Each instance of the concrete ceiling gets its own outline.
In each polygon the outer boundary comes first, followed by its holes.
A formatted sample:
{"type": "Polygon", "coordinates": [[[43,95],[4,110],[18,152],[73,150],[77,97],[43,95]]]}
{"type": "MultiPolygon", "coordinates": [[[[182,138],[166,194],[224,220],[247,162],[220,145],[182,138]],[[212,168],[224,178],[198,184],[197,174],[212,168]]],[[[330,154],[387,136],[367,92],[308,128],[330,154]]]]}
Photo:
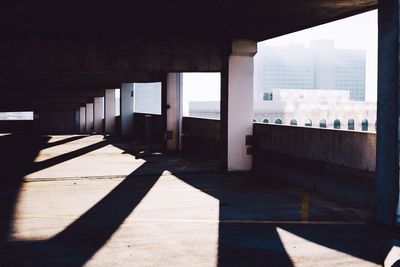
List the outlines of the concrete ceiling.
{"type": "Polygon", "coordinates": [[[162,0],[130,1],[126,0],[106,1],[46,1],[10,1],[2,6],[0,20],[1,30],[3,37],[12,38],[88,39],[148,39],[165,40],[178,39],[215,40],[241,38],[248,38],[263,40],[370,10],[376,8],[377,4],[376,0],[258,0],[237,1],[219,0],[206,0],[198,1],[180,0],[170,1],[162,0]]]}
{"type": "Polygon", "coordinates": [[[97,95],[105,89],[119,87],[121,82],[136,81],[162,81],[166,72],[183,71],[222,71],[229,51],[228,47],[232,39],[245,38],[254,39],[259,41],[318,25],[377,8],[377,1],[373,0],[278,0],[249,0],[245,1],[209,0],[196,1],[182,0],[170,1],[162,0],[130,1],[126,0],[106,1],[31,1],[10,1],[0,9],[0,59],[0,110],[33,109],[56,106],[63,107],[80,105],[86,99],[97,95]],[[24,101],[19,100],[21,95],[25,97],[24,101]]]}

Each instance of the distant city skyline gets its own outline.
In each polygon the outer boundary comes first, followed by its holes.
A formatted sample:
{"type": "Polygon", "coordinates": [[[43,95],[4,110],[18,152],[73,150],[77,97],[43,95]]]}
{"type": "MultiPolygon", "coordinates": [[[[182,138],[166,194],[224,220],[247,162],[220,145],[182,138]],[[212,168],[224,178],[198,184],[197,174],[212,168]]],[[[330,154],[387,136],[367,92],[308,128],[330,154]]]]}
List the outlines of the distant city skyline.
{"type": "Polygon", "coordinates": [[[331,39],[319,39],[311,42],[309,47],[302,44],[288,44],[284,46],[259,46],[257,55],[254,61],[254,95],[255,99],[262,98],[265,93],[269,94],[272,89],[276,89],[343,90],[350,92],[350,100],[365,101],[366,61],[365,50],[361,49],[338,49],[335,45],[335,41],[331,39]]]}

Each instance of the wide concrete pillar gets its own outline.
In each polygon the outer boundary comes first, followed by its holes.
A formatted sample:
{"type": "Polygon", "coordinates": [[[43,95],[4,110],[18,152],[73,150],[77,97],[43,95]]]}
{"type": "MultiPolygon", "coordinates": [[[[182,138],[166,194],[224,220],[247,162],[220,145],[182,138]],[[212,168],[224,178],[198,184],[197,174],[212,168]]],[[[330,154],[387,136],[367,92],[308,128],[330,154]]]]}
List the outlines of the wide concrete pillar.
{"type": "Polygon", "coordinates": [[[400,213],[397,211],[399,194],[399,144],[400,140],[399,129],[399,72],[399,13],[399,1],[395,0],[387,0],[385,1],[379,1],[378,16],[378,79],[377,124],[376,181],[375,200],[375,218],[377,222],[385,224],[394,224],[400,220],[395,217],[400,213]]]}
{"type": "Polygon", "coordinates": [[[167,78],[167,106],[168,108],[166,112],[167,114],[167,140],[166,145],[168,150],[181,150],[181,143],[182,105],[182,96],[181,92],[182,88],[182,73],[168,73],[167,78]]]}
{"type": "Polygon", "coordinates": [[[86,107],[80,107],[80,117],[79,122],[80,128],[79,126],[80,132],[82,134],[86,132],[86,107]]]}
{"type": "Polygon", "coordinates": [[[134,100],[133,102],[134,94],[134,83],[123,83],[121,86],[120,94],[121,104],[121,111],[120,115],[121,119],[121,135],[126,136],[132,136],[133,134],[133,128],[134,106],[134,100]]]}
{"type": "Polygon", "coordinates": [[[111,134],[115,134],[116,132],[116,124],[115,120],[116,114],[116,89],[106,89],[105,92],[105,133],[111,134]]]}
{"type": "Polygon", "coordinates": [[[103,133],[104,131],[103,127],[104,111],[104,97],[94,97],[94,131],[97,133],[103,133]]]}
{"type": "Polygon", "coordinates": [[[94,107],[93,103],[87,103],[86,106],[86,133],[92,133],[94,130],[94,107]]]}
{"type": "Polygon", "coordinates": [[[253,88],[254,62],[253,58],[257,51],[257,42],[250,40],[236,40],[232,42],[232,52],[228,60],[228,90],[227,109],[228,107],[227,118],[227,167],[228,171],[247,171],[251,169],[252,165],[252,156],[247,152],[246,137],[252,135],[253,123],[253,88]]]}

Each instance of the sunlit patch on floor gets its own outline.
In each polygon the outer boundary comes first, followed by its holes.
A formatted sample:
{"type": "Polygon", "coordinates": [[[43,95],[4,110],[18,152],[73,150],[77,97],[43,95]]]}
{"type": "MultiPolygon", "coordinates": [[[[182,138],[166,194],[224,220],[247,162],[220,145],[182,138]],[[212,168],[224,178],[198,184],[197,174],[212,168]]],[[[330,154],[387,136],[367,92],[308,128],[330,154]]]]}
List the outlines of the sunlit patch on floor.
{"type": "Polygon", "coordinates": [[[294,234],[277,226],[276,230],[284,247],[294,266],[307,266],[303,264],[308,262],[312,266],[380,266],[379,264],[373,263],[357,257],[316,243],[294,234]]]}
{"type": "Polygon", "coordinates": [[[100,183],[93,180],[50,181],[45,182],[24,183],[21,190],[16,206],[14,217],[11,239],[18,240],[46,240],[58,234],[107,195],[124,180],[122,179],[102,179],[100,183]]]}
{"type": "Polygon", "coordinates": [[[130,215],[102,248],[96,253],[88,263],[89,266],[117,262],[119,257],[121,262],[125,259],[133,260],[137,266],[146,265],[151,258],[152,266],[185,266],[189,263],[193,266],[217,266],[218,249],[219,213],[219,200],[186,183],[175,176],[164,172],[151,189],[130,215]]]}
{"type": "Polygon", "coordinates": [[[58,150],[57,146],[44,149],[40,153],[36,160],[35,164],[43,164],[44,166],[38,170],[26,175],[25,180],[46,180],[50,179],[71,178],[102,177],[109,177],[127,176],[141,166],[146,161],[143,159],[137,159],[132,155],[113,145],[105,143],[104,141],[96,141],[100,137],[95,138],[91,136],[83,138],[86,140],[78,140],[68,143],[68,145],[63,145],[61,150],[58,150]],[[91,149],[87,149],[91,146],[95,146],[91,149]],[[81,149],[85,151],[80,152],[81,149]]]}

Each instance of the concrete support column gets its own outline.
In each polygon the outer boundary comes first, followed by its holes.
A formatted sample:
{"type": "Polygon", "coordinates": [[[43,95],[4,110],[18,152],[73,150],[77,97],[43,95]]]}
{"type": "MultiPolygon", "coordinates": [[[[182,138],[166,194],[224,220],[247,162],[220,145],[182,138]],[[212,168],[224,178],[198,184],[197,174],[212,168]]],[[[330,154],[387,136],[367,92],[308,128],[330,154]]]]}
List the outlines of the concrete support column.
{"type": "Polygon", "coordinates": [[[97,133],[103,133],[104,131],[103,127],[104,111],[104,97],[95,97],[94,100],[94,131],[97,133]]]}
{"type": "Polygon", "coordinates": [[[400,143],[399,124],[399,60],[399,20],[400,8],[399,1],[395,0],[387,0],[385,1],[379,1],[378,16],[378,83],[377,131],[376,178],[375,203],[375,218],[377,222],[385,224],[394,224],[399,222],[398,215],[400,211],[396,211],[398,205],[399,191],[399,147],[400,143]]]}
{"type": "Polygon", "coordinates": [[[75,131],[76,133],[80,133],[80,109],[76,109],[75,112],[75,131]]]}
{"type": "Polygon", "coordinates": [[[79,126],[80,132],[82,134],[86,132],[86,107],[80,107],[80,117],[79,121],[80,127],[79,126]]]}
{"type": "Polygon", "coordinates": [[[134,95],[134,83],[123,83],[121,86],[121,98],[120,96],[121,102],[121,111],[120,115],[121,119],[121,134],[124,136],[132,136],[133,134],[133,129],[134,107],[134,103],[133,99],[134,95]]]}
{"type": "Polygon", "coordinates": [[[115,118],[116,116],[116,90],[114,89],[106,89],[105,92],[105,133],[111,134],[115,134],[116,130],[115,128],[116,126],[115,118]]]}
{"type": "Polygon", "coordinates": [[[87,103],[86,106],[86,133],[92,133],[94,130],[94,107],[93,103],[87,103]]]}
{"type": "Polygon", "coordinates": [[[182,86],[182,73],[168,73],[167,78],[167,114],[167,150],[181,150],[181,134],[182,112],[182,96],[181,92],[182,86]]]}
{"type": "Polygon", "coordinates": [[[247,135],[252,135],[253,125],[253,88],[254,62],[253,58],[257,51],[257,42],[250,40],[236,40],[232,42],[232,53],[229,57],[228,62],[228,105],[227,144],[227,167],[228,171],[247,171],[251,169],[252,165],[252,156],[247,153],[246,138],[247,135]]]}

